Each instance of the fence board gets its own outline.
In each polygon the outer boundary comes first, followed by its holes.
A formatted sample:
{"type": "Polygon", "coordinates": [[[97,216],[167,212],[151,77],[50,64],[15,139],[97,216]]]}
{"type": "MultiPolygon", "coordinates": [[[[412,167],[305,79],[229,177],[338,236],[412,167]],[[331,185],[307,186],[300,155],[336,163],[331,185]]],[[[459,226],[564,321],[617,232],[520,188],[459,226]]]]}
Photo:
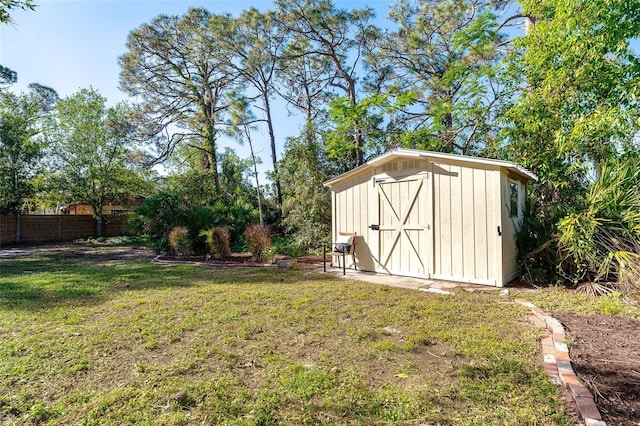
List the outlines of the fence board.
{"type": "MultiPolygon", "coordinates": [[[[96,237],[96,221],[92,216],[86,215],[24,215],[20,217],[21,225],[21,243],[60,242],[96,237]]],[[[111,236],[132,235],[126,231],[126,216],[120,215],[109,215],[103,217],[103,236],[111,236]]],[[[0,215],[0,245],[16,243],[16,215],[0,215]]]]}

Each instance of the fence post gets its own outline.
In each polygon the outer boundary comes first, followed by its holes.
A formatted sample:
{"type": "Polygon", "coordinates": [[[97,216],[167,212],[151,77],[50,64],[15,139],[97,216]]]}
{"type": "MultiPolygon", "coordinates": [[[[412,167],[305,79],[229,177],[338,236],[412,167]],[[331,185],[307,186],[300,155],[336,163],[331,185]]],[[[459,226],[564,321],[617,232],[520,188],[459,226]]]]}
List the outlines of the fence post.
{"type": "Polygon", "coordinates": [[[16,219],[16,242],[19,243],[21,242],[21,214],[18,213],[15,217],[16,219]]]}

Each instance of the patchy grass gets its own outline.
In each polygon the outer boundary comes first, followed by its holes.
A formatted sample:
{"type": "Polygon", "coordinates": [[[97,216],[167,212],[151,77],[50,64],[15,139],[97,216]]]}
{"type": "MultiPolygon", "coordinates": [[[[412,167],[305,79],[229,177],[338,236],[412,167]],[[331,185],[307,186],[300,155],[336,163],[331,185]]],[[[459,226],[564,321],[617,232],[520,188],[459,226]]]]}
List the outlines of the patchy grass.
{"type": "Polygon", "coordinates": [[[513,298],[524,298],[547,312],[554,312],[565,311],[585,315],[618,315],[636,319],[640,319],[640,307],[629,303],[620,292],[613,292],[604,296],[595,296],[562,287],[553,286],[548,288],[543,289],[533,292],[523,292],[516,289],[511,292],[513,298]]]}
{"type": "Polygon", "coordinates": [[[227,425],[310,424],[569,424],[558,389],[550,383],[540,366],[536,329],[526,319],[528,311],[520,305],[504,303],[496,296],[462,292],[448,297],[275,269],[223,269],[155,265],[144,261],[106,262],[43,255],[0,261],[0,424],[137,424],[146,425],[219,424],[227,425]]]}

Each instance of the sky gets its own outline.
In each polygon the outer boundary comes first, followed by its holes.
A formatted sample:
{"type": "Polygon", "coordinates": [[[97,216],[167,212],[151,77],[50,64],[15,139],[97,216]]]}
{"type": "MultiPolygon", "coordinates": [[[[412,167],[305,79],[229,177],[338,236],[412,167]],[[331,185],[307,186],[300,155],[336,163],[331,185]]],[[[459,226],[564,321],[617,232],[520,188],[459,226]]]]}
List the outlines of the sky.
{"type": "MultiPolygon", "coordinates": [[[[204,7],[213,13],[229,13],[236,16],[253,6],[261,10],[273,9],[273,3],[268,1],[248,0],[184,0],[34,0],[38,7],[33,11],[16,11],[12,13],[13,25],[0,25],[0,64],[18,73],[18,83],[10,87],[13,92],[25,91],[30,83],[38,83],[55,89],[61,98],[72,95],[80,89],[92,87],[102,94],[110,105],[127,100],[128,96],[118,88],[120,68],[118,58],[126,52],[126,41],[129,33],[161,14],[182,15],[191,7],[204,7]]],[[[298,134],[301,119],[288,113],[283,102],[276,103],[275,132],[278,154],[282,152],[286,137],[298,134]]],[[[335,0],[338,7],[350,9],[368,6],[376,9],[378,17],[377,24],[384,20],[391,0],[349,1],[335,0]]],[[[266,128],[258,130],[255,137],[256,152],[263,162],[259,167],[262,175],[272,167],[266,128]]],[[[243,159],[250,156],[248,147],[239,147],[233,140],[222,140],[221,147],[232,146],[243,159]]]]}

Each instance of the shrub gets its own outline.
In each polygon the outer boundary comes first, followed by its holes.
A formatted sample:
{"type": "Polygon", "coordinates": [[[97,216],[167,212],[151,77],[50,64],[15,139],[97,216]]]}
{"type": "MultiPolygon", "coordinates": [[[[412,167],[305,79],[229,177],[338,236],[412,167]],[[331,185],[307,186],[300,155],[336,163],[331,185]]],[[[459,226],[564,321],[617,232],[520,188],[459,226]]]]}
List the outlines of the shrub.
{"type": "Polygon", "coordinates": [[[245,237],[248,247],[252,254],[254,261],[260,262],[265,260],[265,255],[267,250],[271,245],[271,237],[269,231],[264,226],[258,225],[249,225],[245,232],[245,237]]]}
{"type": "Polygon", "coordinates": [[[174,253],[178,255],[185,255],[190,254],[191,243],[189,239],[189,233],[187,228],[182,226],[174,227],[169,233],[168,238],[170,246],[174,253]]]}
{"type": "Polygon", "coordinates": [[[211,254],[217,255],[221,257],[228,257],[231,255],[230,244],[230,234],[227,228],[219,225],[218,227],[201,231],[199,235],[206,237],[206,243],[209,248],[211,254]]]}

